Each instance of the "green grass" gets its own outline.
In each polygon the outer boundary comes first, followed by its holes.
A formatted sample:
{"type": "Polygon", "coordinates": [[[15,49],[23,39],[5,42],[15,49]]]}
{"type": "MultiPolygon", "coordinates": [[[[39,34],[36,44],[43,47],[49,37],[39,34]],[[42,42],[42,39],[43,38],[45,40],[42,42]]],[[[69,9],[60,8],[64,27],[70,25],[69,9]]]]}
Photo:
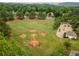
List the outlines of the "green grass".
{"type": "MultiPolygon", "coordinates": [[[[25,52],[27,55],[38,56],[47,56],[55,53],[53,52],[56,51],[58,48],[63,47],[63,43],[65,39],[60,39],[57,37],[56,37],[55,33],[56,35],[56,30],[53,30],[53,25],[54,21],[52,20],[13,20],[15,21],[10,21],[6,24],[9,24],[12,30],[12,35],[13,33],[12,40],[13,41],[15,41],[18,46],[22,47],[25,52]],[[42,42],[42,43],[39,48],[33,48],[28,45],[28,43],[32,40],[31,33],[28,31],[33,30],[31,29],[35,29],[39,31],[35,34],[37,34],[36,38],[37,40],[41,40],[42,42]],[[25,39],[24,40],[19,37],[20,34],[26,34],[29,36],[25,39]],[[46,37],[42,37],[38,34],[41,34],[39,33],[43,31],[47,33],[47,36],[46,37]]],[[[72,49],[74,49],[79,50],[79,46],[78,48],[79,44],[79,40],[75,41],[74,40],[70,40],[72,44],[72,49]]]]}

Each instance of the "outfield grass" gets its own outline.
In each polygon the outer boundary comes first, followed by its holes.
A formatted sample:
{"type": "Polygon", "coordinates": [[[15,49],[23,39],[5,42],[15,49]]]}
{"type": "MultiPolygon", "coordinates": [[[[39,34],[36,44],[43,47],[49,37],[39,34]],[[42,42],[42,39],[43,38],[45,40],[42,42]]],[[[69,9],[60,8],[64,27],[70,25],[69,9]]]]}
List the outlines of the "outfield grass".
{"type": "MultiPolygon", "coordinates": [[[[67,40],[65,39],[61,39],[57,37],[56,37],[55,33],[56,35],[56,30],[53,30],[53,22],[55,21],[51,20],[16,20],[12,21],[9,21],[8,23],[10,26],[12,30],[12,35],[13,33],[12,37],[12,41],[13,39],[19,47],[20,45],[26,53],[27,55],[38,56],[47,56],[55,53],[53,52],[55,51],[61,47],[63,47],[63,44],[64,40],[67,40]],[[42,42],[39,48],[33,48],[27,44],[32,40],[31,34],[30,31],[31,30],[33,29],[38,30],[38,32],[36,32],[37,36],[36,35],[36,39],[42,41],[42,42]],[[18,36],[21,34],[26,34],[28,37],[24,39],[22,39],[18,36]],[[40,36],[40,32],[46,32],[47,33],[46,37],[44,37],[40,36]]],[[[72,44],[72,49],[74,49],[79,50],[79,40],[73,41],[75,40],[70,40],[72,44]]]]}

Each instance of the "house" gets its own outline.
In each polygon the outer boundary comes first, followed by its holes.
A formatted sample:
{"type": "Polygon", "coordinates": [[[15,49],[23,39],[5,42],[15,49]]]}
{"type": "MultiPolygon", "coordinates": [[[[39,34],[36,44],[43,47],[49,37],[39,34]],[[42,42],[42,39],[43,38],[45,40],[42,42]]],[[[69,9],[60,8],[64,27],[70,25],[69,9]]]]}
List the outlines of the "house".
{"type": "Polygon", "coordinates": [[[76,39],[77,37],[77,36],[73,29],[71,24],[64,22],[65,23],[61,23],[57,31],[56,35],[60,38],[65,38],[66,37],[72,39],[72,38],[76,39]]]}
{"type": "Polygon", "coordinates": [[[53,18],[54,17],[54,13],[53,12],[50,12],[48,13],[47,14],[46,20],[47,18],[48,20],[53,18]]]}
{"type": "Polygon", "coordinates": [[[54,15],[54,13],[52,12],[50,12],[46,15],[49,17],[53,17],[54,15]]]}

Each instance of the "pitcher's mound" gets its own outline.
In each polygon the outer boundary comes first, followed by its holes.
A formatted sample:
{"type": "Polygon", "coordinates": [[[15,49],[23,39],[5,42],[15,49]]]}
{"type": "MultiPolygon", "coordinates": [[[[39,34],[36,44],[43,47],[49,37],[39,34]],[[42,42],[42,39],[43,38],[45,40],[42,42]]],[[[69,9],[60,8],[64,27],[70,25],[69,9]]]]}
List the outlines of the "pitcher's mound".
{"type": "Polygon", "coordinates": [[[19,37],[23,39],[24,39],[28,36],[25,34],[21,34],[19,37]]]}
{"type": "Polygon", "coordinates": [[[33,34],[30,36],[34,37],[38,34],[33,34]]]}

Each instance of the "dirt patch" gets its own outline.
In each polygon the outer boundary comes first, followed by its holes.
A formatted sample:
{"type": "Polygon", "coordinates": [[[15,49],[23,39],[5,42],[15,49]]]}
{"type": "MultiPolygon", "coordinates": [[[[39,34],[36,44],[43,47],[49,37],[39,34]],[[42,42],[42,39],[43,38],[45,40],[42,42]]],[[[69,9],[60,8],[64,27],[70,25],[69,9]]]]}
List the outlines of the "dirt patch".
{"type": "Polygon", "coordinates": [[[40,45],[40,41],[35,39],[31,39],[33,40],[30,42],[29,41],[29,45],[33,47],[34,48],[38,48],[40,45]]]}
{"type": "Polygon", "coordinates": [[[34,29],[29,31],[32,33],[36,33],[38,31],[34,29]]]}
{"type": "Polygon", "coordinates": [[[27,38],[27,35],[26,34],[22,34],[19,36],[22,40],[23,39],[27,38]]]}
{"type": "Polygon", "coordinates": [[[44,37],[48,34],[46,32],[42,32],[39,34],[43,37],[44,37]]]}
{"type": "Polygon", "coordinates": [[[34,34],[34,33],[30,36],[34,37],[38,34],[34,34]]]}

